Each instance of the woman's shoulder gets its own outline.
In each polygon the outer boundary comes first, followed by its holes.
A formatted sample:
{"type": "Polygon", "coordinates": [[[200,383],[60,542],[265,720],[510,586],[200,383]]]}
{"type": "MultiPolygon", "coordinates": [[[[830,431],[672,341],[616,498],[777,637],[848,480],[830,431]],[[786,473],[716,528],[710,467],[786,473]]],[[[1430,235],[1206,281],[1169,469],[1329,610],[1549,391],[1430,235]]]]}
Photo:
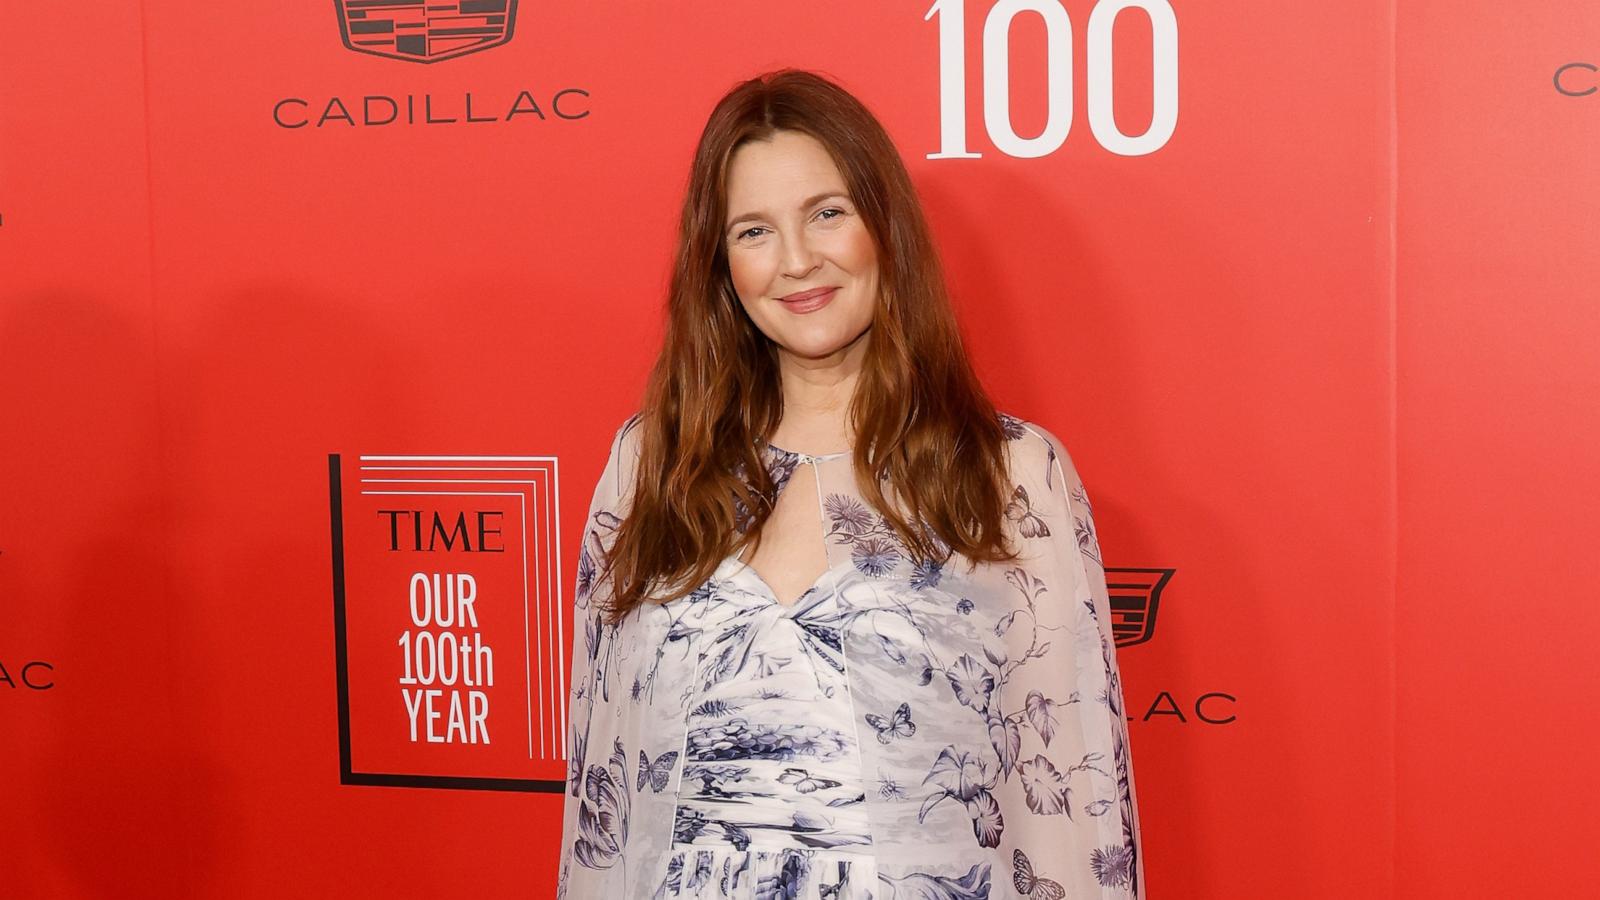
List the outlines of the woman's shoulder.
{"type": "Polygon", "coordinates": [[[1083,479],[1064,441],[1055,433],[1039,423],[1001,413],[1001,419],[1007,435],[1007,461],[1016,484],[1035,503],[1047,507],[1060,503],[1070,503],[1069,498],[1087,504],[1083,479]]]}
{"type": "Polygon", "coordinates": [[[1001,410],[998,414],[1006,440],[1005,446],[1008,460],[1014,473],[1043,473],[1054,467],[1058,460],[1062,466],[1070,466],[1070,460],[1064,442],[1053,432],[1039,423],[1001,410]]]}
{"type": "Polygon", "coordinates": [[[634,412],[621,421],[614,429],[601,478],[601,487],[608,489],[613,496],[620,497],[626,493],[632,482],[640,452],[642,413],[634,412]]]}
{"type": "Polygon", "coordinates": [[[620,458],[629,459],[637,457],[640,445],[642,432],[641,426],[644,421],[644,411],[635,411],[626,417],[615,430],[612,445],[612,453],[620,458]]]}

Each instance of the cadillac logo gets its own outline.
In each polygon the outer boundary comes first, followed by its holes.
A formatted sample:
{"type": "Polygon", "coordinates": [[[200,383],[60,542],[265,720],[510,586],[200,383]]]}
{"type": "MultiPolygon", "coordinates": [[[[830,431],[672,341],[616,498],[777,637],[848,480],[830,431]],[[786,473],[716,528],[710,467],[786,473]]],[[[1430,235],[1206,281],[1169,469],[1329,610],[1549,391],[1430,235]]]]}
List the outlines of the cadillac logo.
{"type": "Polygon", "coordinates": [[[414,62],[429,63],[450,59],[504,44],[512,38],[518,0],[356,0],[335,0],[344,45],[354,51],[414,62]]]}
{"type": "Polygon", "coordinates": [[[1112,630],[1116,647],[1120,648],[1146,642],[1153,637],[1161,592],[1176,570],[1165,568],[1123,568],[1109,567],[1105,570],[1112,618],[1112,630]]]}

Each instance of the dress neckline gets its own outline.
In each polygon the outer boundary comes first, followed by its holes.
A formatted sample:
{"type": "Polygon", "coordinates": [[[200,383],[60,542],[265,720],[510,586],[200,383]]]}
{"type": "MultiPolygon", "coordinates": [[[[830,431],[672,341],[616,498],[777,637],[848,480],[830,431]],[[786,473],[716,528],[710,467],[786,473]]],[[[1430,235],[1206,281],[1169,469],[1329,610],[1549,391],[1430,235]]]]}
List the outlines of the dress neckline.
{"type": "Polygon", "coordinates": [[[845,450],[822,454],[810,454],[789,450],[771,443],[767,441],[766,448],[783,455],[793,456],[803,460],[826,460],[841,457],[848,455],[851,451],[845,450]]]}
{"type": "Polygon", "coordinates": [[[749,563],[738,558],[738,552],[730,555],[723,561],[723,566],[729,567],[725,576],[731,578],[743,574],[752,579],[764,595],[763,601],[781,610],[783,616],[790,616],[810,606],[804,602],[815,593],[821,591],[823,596],[830,596],[837,587],[838,571],[844,566],[852,563],[848,557],[831,565],[814,579],[812,583],[798,597],[786,602],[778,598],[776,592],[761,574],[749,563]]]}

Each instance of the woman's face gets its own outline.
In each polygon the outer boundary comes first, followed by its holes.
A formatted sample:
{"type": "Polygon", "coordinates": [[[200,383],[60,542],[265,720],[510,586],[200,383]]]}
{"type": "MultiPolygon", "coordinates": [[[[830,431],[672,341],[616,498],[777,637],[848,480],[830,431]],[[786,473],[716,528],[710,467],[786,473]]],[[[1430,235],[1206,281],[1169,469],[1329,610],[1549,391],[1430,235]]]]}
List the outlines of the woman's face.
{"type": "Polygon", "coordinates": [[[750,141],[739,148],[730,159],[728,173],[728,216],[724,238],[733,286],[745,310],[759,329],[786,352],[809,359],[823,359],[851,345],[869,329],[878,300],[877,256],[874,243],[834,163],[821,143],[805,133],[779,130],[769,141],[750,141]],[[824,296],[811,296],[819,289],[832,289],[824,296]]]}

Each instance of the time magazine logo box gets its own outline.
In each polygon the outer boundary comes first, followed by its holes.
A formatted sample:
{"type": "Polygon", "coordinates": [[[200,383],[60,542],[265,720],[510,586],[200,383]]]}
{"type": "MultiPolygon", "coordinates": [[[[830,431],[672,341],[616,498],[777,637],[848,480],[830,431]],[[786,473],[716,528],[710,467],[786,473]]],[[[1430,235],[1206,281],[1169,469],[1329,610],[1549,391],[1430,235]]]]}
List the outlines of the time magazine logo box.
{"type": "Polygon", "coordinates": [[[558,518],[559,496],[555,457],[329,455],[329,472],[333,558],[334,619],[341,782],[346,784],[557,792],[563,789],[566,677],[558,518]]]}

